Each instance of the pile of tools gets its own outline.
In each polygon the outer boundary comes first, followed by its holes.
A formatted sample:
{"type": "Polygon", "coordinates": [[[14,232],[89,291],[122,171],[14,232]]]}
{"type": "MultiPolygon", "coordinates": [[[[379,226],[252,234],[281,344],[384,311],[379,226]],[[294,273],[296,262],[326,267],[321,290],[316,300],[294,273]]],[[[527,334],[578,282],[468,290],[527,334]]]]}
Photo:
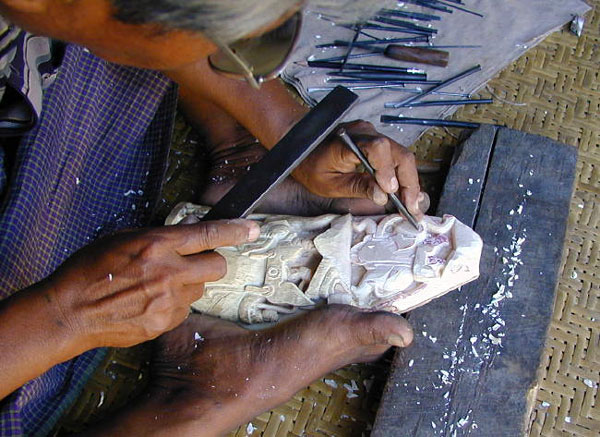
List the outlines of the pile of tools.
{"type": "MultiPolygon", "coordinates": [[[[433,25],[442,20],[444,15],[456,11],[484,18],[482,14],[466,8],[462,0],[405,0],[399,2],[398,9],[382,9],[372,18],[364,22],[352,24],[342,24],[335,22],[334,18],[321,14],[319,18],[333,22],[338,26],[350,29],[355,33],[350,41],[336,40],[332,42],[318,45],[315,48],[346,48],[345,55],[318,59],[313,56],[309,57],[304,65],[313,68],[329,69],[327,81],[331,86],[308,88],[308,92],[330,91],[334,86],[341,84],[354,91],[373,89],[382,89],[406,92],[414,95],[402,101],[385,103],[385,107],[394,109],[436,106],[487,104],[493,103],[493,99],[472,99],[469,94],[442,91],[445,87],[481,70],[479,65],[443,81],[429,80],[426,71],[421,67],[407,67],[391,66],[389,60],[400,61],[418,65],[425,65],[446,68],[450,60],[449,48],[478,48],[473,45],[434,45],[433,40],[439,31],[433,25]],[[356,63],[351,61],[358,58],[372,58],[386,61],[384,66],[375,62],[367,63],[356,63]],[[418,6],[432,12],[411,11],[410,6],[418,6]],[[439,100],[421,100],[430,95],[441,96],[439,100]]],[[[478,124],[474,123],[386,115],[382,115],[380,121],[389,124],[415,124],[419,125],[476,128],[478,124]]]]}

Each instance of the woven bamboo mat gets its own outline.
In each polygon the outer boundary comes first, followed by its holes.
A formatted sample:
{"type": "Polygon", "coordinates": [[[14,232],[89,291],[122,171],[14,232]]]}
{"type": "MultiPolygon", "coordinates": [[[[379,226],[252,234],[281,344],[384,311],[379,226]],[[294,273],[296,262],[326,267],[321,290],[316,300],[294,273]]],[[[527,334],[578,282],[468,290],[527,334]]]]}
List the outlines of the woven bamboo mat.
{"type": "MultiPolygon", "coordinates": [[[[549,137],[578,147],[577,183],[572,201],[562,267],[558,286],[552,323],[546,339],[546,346],[539,371],[539,389],[533,413],[530,436],[572,435],[577,436],[600,436],[600,400],[598,393],[600,382],[600,84],[600,0],[589,1],[595,9],[587,15],[586,31],[580,39],[565,31],[551,35],[540,45],[527,53],[493,80],[479,95],[488,97],[492,93],[506,101],[489,106],[466,108],[456,113],[453,118],[457,119],[499,124],[524,131],[549,137]]],[[[437,157],[447,146],[457,143],[450,133],[439,129],[427,133],[415,146],[417,155],[423,157],[437,157]]]]}

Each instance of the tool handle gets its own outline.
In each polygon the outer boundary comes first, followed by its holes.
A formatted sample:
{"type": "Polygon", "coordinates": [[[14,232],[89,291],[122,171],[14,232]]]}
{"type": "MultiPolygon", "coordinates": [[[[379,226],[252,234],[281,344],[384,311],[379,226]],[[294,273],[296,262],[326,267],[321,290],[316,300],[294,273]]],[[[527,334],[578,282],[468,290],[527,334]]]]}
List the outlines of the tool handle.
{"type": "Polygon", "coordinates": [[[389,44],[384,51],[384,55],[389,58],[401,61],[445,67],[448,65],[449,57],[449,53],[446,51],[432,49],[419,47],[411,47],[393,44],[389,44]]]}

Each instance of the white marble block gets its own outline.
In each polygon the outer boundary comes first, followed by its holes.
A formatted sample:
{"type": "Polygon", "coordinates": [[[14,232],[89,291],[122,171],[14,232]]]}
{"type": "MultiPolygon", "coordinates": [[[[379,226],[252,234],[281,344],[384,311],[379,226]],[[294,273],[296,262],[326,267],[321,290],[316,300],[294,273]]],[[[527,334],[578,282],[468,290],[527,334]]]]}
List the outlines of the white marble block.
{"type": "MultiPolygon", "coordinates": [[[[323,301],[346,304],[369,310],[382,310],[401,314],[424,304],[477,278],[483,243],[476,233],[449,214],[442,218],[425,216],[418,232],[403,218],[397,214],[368,217],[329,214],[317,217],[303,217],[257,214],[248,217],[261,223],[261,235],[257,241],[239,246],[216,249],[227,260],[227,274],[219,281],[205,284],[204,296],[192,305],[195,310],[227,319],[251,324],[277,321],[282,314],[290,314],[323,301]]],[[[210,208],[187,203],[178,205],[166,220],[167,225],[197,222],[210,208]]]]}

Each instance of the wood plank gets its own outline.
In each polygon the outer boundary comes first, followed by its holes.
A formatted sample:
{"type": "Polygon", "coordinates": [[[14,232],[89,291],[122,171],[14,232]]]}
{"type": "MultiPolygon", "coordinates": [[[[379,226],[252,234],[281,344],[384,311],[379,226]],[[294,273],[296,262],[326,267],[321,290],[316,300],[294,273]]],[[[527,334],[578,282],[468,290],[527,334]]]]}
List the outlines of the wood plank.
{"type": "Polygon", "coordinates": [[[484,125],[475,131],[464,141],[458,145],[446,179],[438,207],[438,214],[448,213],[453,215],[466,225],[473,228],[483,193],[483,187],[486,180],[494,143],[497,135],[498,127],[491,125],[484,125]]]}
{"type": "MultiPolygon", "coordinates": [[[[480,204],[465,196],[474,167],[463,160],[464,167],[450,174],[439,212],[469,216],[468,200],[472,203],[475,228],[485,241],[480,279],[411,313],[410,320],[415,330],[415,345],[396,355],[372,435],[376,437],[383,436],[475,435],[504,436],[522,435],[527,426],[528,412],[535,395],[535,378],[547,328],[550,321],[575,173],[576,149],[544,138],[502,128],[496,133],[488,169],[481,186],[483,193],[480,204]]],[[[469,153],[475,156],[478,138],[476,133],[464,145],[462,154],[469,153]]],[[[489,136],[479,136],[484,148],[489,136]]]]}

